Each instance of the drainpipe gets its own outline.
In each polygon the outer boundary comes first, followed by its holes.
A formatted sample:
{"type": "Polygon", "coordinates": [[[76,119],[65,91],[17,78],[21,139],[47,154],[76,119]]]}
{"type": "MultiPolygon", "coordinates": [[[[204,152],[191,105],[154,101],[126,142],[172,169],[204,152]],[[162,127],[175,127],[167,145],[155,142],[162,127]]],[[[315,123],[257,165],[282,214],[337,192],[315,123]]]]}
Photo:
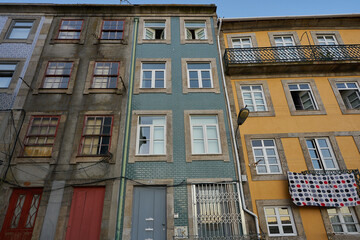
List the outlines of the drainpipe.
{"type": "MultiPolygon", "coordinates": [[[[249,214],[254,217],[255,221],[256,228],[257,238],[260,239],[260,234],[258,218],[256,214],[252,212],[246,207],[242,182],[242,177],[239,158],[238,149],[238,147],[235,136],[233,123],[231,117],[231,111],[228,94],[227,93],[227,88],[225,78],[223,63],[221,54],[220,39],[219,37],[222,24],[222,18],[219,18],[219,27],[217,37],[218,50],[219,54],[219,59],[221,70],[224,89],[224,93],[226,98],[227,110],[230,121],[230,125],[232,136],[232,141],[235,148],[235,156],[237,168],[238,177],[240,189],[240,196],[243,210],[249,214]]],[[[245,228],[242,230],[245,231],[245,228]]]]}
{"type": "Polygon", "coordinates": [[[133,86],[134,82],[135,62],[136,45],[138,29],[138,25],[139,19],[134,17],[134,25],[133,44],[131,58],[130,80],[129,84],[128,95],[128,99],[126,119],[126,125],[125,130],[124,143],[122,161],[122,170],[120,182],[119,201],[118,211],[117,218],[116,227],[115,240],[121,240],[121,233],[120,229],[123,224],[123,217],[122,219],[123,212],[123,208],[125,196],[125,192],[126,182],[125,178],[127,162],[129,145],[129,140],[130,128],[132,108],[133,86]]]}

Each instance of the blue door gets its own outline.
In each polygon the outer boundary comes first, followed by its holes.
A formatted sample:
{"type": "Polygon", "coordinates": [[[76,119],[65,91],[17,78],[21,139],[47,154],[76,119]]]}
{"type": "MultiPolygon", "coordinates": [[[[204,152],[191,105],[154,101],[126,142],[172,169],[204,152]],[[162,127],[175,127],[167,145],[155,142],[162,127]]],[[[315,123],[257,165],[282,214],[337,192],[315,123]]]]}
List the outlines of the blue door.
{"type": "Polygon", "coordinates": [[[134,190],[132,222],[132,240],[166,240],[166,187],[135,187],[134,190]]]}

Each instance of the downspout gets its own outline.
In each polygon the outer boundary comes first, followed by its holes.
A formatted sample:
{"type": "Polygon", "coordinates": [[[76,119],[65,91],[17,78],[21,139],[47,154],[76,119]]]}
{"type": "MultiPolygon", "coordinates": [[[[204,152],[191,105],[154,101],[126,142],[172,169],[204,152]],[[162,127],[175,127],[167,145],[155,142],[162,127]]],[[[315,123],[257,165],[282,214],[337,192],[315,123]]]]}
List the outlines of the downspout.
{"type": "MultiPolygon", "coordinates": [[[[219,37],[222,24],[222,18],[219,18],[219,27],[217,37],[218,50],[219,54],[219,59],[221,70],[224,89],[224,92],[226,99],[227,110],[230,121],[230,125],[232,136],[232,141],[235,148],[235,156],[237,168],[238,177],[240,189],[240,196],[243,210],[249,214],[254,217],[255,221],[256,228],[257,238],[260,239],[260,234],[258,218],[256,214],[252,212],[246,207],[243,188],[242,183],[242,176],[241,172],[239,156],[238,151],[238,146],[235,137],[234,128],[231,116],[231,111],[228,94],[227,93],[227,88],[225,78],[223,63],[221,54],[220,39],[219,37]]],[[[242,230],[245,231],[245,228],[242,230]]]]}
{"type": "Polygon", "coordinates": [[[123,217],[122,219],[123,212],[123,208],[125,196],[124,191],[125,193],[126,182],[125,178],[127,162],[128,155],[130,127],[131,120],[132,106],[133,88],[134,78],[135,64],[136,44],[138,28],[138,24],[139,20],[138,18],[134,18],[134,23],[133,44],[131,56],[131,62],[130,79],[128,93],[128,100],[126,118],[126,125],[125,130],[124,143],[122,161],[122,169],[120,182],[119,201],[118,211],[117,218],[116,229],[115,240],[121,240],[121,235],[120,237],[121,232],[120,230],[123,223],[123,217]]]}

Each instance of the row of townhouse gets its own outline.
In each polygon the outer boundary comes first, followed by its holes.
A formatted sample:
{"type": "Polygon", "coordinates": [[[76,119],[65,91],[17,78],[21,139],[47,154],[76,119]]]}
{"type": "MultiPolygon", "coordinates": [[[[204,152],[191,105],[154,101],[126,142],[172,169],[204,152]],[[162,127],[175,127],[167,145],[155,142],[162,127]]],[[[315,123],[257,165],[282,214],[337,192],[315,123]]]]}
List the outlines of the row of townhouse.
{"type": "MultiPolygon", "coordinates": [[[[1,239],[263,239],[335,239],[341,237],[356,239],[360,231],[358,207],[323,208],[294,205],[289,194],[287,171],[322,170],[322,174],[332,176],[351,171],[359,180],[359,173],[353,170],[359,167],[360,135],[359,125],[360,81],[356,76],[359,71],[359,31],[355,28],[359,15],[240,19],[217,19],[215,5],[36,5],[2,4],[0,17],[0,82],[1,106],[0,217],[1,239]],[[249,117],[238,133],[237,114],[245,105],[250,111],[249,117]]],[[[292,200],[299,203],[301,196],[292,200]]]]}

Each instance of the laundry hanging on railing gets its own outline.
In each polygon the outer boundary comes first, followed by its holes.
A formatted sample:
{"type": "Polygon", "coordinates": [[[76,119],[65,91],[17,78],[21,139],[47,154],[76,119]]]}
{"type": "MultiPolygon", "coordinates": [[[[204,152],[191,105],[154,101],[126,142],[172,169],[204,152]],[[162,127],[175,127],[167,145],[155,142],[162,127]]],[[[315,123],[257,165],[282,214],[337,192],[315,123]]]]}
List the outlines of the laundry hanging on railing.
{"type": "Polygon", "coordinates": [[[353,173],[327,174],[308,174],[288,172],[289,190],[293,202],[298,206],[309,206],[334,207],[355,206],[360,204],[360,200],[357,191],[357,186],[354,175],[353,173]]]}

